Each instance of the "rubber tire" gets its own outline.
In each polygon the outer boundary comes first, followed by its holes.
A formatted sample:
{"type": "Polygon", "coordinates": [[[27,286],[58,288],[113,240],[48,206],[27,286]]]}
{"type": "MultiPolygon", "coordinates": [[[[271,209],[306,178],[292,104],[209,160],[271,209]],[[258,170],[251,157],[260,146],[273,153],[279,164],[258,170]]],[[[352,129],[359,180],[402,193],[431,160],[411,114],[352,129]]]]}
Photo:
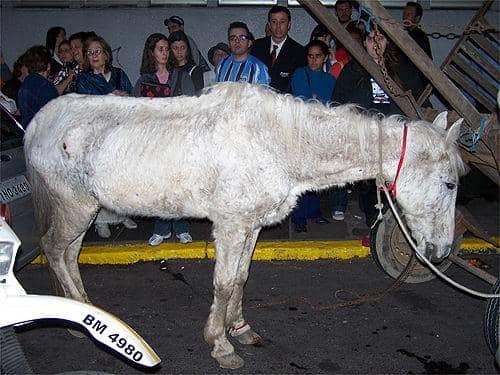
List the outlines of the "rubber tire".
{"type": "MultiPolygon", "coordinates": [[[[495,357],[497,364],[500,364],[500,349],[499,345],[500,339],[500,298],[491,298],[487,300],[487,305],[483,321],[483,330],[486,341],[487,346],[491,352],[495,357]]],[[[500,294],[500,277],[495,284],[492,289],[492,294],[500,294]]]]}
{"type": "MultiPolygon", "coordinates": [[[[409,260],[404,262],[396,257],[391,246],[391,239],[394,235],[403,237],[404,235],[401,231],[397,222],[390,208],[385,213],[382,220],[371,230],[370,237],[370,250],[372,258],[379,268],[387,274],[395,279],[403,272],[409,260]]],[[[411,275],[405,279],[404,283],[421,283],[429,281],[437,276],[427,266],[418,261],[413,270],[411,275]]],[[[437,266],[440,271],[444,272],[451,266],[451,261],[445,260],[437,266]]],[[[457,254],[460,247],[461,237],[453,245],[452,253],[457,254]]],[[[413,251],[405,238],[406,250],[413,251]]]]}

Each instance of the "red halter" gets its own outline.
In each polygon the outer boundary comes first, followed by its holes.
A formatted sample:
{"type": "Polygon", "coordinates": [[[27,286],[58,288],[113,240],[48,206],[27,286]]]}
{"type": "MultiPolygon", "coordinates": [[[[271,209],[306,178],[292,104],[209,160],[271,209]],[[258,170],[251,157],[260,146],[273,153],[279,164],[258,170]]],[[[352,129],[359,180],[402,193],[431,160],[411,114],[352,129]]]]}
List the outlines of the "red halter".
{"type": "Polygon", "coordinates": [[[405,124],[404,126],[403,138],[402,143],[402,149],[398,166],[395,178],[394,179],[393,183],[388,184],[387,189],[388,191],[392,196],[394,199],[396,196],[396,183],[404,160],[406,149],[407,134],[408,128],[405,124]]]}

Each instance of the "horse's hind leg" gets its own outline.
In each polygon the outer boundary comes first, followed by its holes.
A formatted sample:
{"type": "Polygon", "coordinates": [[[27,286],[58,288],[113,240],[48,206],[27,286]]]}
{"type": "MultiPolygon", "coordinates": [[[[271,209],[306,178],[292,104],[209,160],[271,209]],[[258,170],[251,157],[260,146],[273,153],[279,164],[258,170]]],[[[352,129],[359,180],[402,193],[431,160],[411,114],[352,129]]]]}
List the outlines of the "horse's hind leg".
{"type": "Polygon", "coordinates": [[[82,240],[84,235],[96,213],[97,209],[97,203],[93,202],[86,205],[81,201],[77,202],[81,205],[65,203],[64,207],[59,206],[55,210],[48,230],[41,240],[41,246],[47,258],[50,267],[55,274],[66,297],[84,302],[88,302],[76,263],[82,240]]]}
{"type": "Polygon", "coordinates": [[[250,345],[254,345],[259,344],[262,340],[261,336],[251,329],[250,325],[244,320],[242,306],[243,290],[248,277],[251,260],[260,230],[260,228],[255,230],[250,231],[245,241],[244,250],[239,263],[234,289],[229,302],[226,317],[226,327],[229,327],[229,332],[231,336],[238,340],[241,344],[250,345]]]}
{"type": "Polygon", "coordinates": [[[234,348],[228,340],[226,336],[226,315],[229,301],[234,290],[235,286],[240,259],[243,251],[245,240],[245,232],[242,228],[232,224],[225,226],[214,223],[214,233],[216,249],[216,259],[213,282],[214,288],[214,298],[210,309],[210,313],[204,331],[204,337],[208,344],[213,347],[211,354],[214,359],[216,359],[221,367],[235,369],[241,367],[244,363],[243,359],[234,352],[234,348]]]}
{"type": "Polygon", "coordinates": [[[68,268],[71,277],[76,287],[86,302],[90,303],[88,296],[84,288],[79,269],[78,262],[78,258],[81,248],[83,239],[87,231],[85,231],[77,237],[67,248],[65,254],[65,262],[68,268]]]}

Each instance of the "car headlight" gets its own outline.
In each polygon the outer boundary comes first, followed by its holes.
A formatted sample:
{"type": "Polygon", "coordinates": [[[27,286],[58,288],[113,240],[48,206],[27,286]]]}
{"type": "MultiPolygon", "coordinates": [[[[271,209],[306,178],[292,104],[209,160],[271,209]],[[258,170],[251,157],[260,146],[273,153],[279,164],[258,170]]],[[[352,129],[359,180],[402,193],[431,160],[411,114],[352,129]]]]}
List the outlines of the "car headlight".
{"type": "Polygon", "coordinates": [[[14,260],[13,253],[14,255],[14,244],[13,242],[1,241],[0,244],[0,276],[6,276],[10,270],[11,264],[14,260]]]}

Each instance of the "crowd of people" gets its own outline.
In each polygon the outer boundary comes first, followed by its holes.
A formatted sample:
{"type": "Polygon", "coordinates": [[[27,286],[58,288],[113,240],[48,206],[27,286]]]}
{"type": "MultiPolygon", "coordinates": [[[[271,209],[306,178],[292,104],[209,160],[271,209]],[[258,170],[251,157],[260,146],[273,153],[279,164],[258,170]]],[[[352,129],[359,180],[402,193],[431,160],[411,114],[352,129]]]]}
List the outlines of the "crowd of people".
{"type": "MultiPolygon", "coordinates": [[[[45,46],[38,45],[30,48],[15,61],[11,74],[0,55],[2,74],[2,94],[16,102],[21,123],[26,128],[36,113],[53,98],[70,93],[148,97],[172,97],[182,95],[194,95],[205,87],[224,81],[246,82],[268,86],[281,93],[286,93],[308,100],[316,100],[326,105],[335,104],[354,103],[366,109],[373,109],[385,115],[401,113],[389,96],[324,25],[319,24],[312,30],[309,43],[304,47],[290,37],[291,14],[288,8],[274,5],[269,11],[266,26],[266,36],[256,39],[246,24],[240,21],[230,23],[227,30],[227,42],[221,42],[209,48],[206,61],[196,43],[184,30],[184,20],[178,16],[172,16],[163,21],[169,34],[153,33],[145,39],[139,78],[133,86],[125,71],[113,65],[112,49],[106,40],[94,32],[77,32],[66,38],[66,30],[59,26],[48,29],[45,46]]],[[[362,45],[377,64],[385,67],[393,79],[416,97],[423,91],[426,82],[417,70],[371,20],[353,19],[353,8],[360,5],[351,0],[338,0],[335,5],[335,14],[354,42],[362,45]]],[[[322,224],[330,221],[321,214],[318,194],[310,191],[301,197],[292,215],[295,232],[306,232],[308,219],[322,224]]],[[[157,246],[174,233],[181,243],[192,242],[189,220],[158,220],[148,244],[157,246]]],[[[430,42],[418,26],[422,16],[422,8],[418,3],[408,2],[402,14],[408,32],[431,58],[430,42]]],[[[367,225],[371,225],[375,219],[374,196],[375,189],[372,182],[357,184],[360,208],[364,211],[367,225]]],[[[101,237],[110,237],[109,223],[122,223],[128,228],[136,228],[136,223],[132,220],[102,209],[95,221],[96,230],[101,237]]],[[[330,190],[331,219],[343,221],[348,201],[348,187],[340,187],[330,190]]]]}

